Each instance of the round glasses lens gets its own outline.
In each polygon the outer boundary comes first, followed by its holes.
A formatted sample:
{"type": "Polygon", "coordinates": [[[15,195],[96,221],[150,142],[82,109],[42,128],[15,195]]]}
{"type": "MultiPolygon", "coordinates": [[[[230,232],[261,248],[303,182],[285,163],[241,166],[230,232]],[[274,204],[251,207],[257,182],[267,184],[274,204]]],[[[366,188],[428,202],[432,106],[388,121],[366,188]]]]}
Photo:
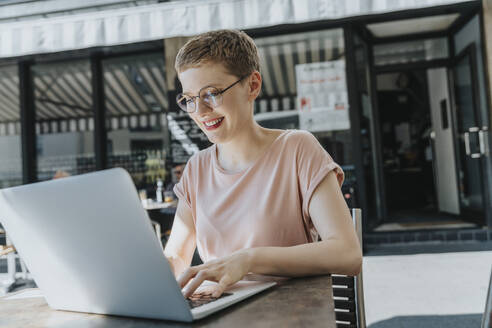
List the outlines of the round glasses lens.
{"type": "Polygon", "coordinates": [[[194,99],[185,95],[182,94],[178,94],[176,100],[179,107],[183,110],[187,112],[193,112],[194,110],[194,99]]]}
{"type": "Polygon", "coordinates": [[[214,108],[219,106],[220,104],[221,99],[221,95],[219,90],[215,88],[206,88],[200,92],[200,99],[209,106],[214,108]]]}

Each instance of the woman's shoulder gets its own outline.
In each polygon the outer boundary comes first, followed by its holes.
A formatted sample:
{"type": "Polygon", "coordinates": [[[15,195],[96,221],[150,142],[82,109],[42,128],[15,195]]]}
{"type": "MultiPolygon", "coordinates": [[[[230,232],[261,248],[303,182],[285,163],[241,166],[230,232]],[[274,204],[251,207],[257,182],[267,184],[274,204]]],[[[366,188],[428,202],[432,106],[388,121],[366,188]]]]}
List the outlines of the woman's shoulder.
{"type": "Polygon", "coordinates": [[[289,156],[293,156],[306,158],[310,158],[316,154],[323,154],[323,157],[326,152],[325,148],[321,144],[319,140],[310,131],[304,130],[292,129],[286,134],[281,146],[282,150],[285,154],[289,154],[289,156]]]}
{"type": "Polygon", "coordinates": [[[314,138],[314,135],[310,132],[306,130],[294,129],[290,129],[290,135],[294,137],[295,138],[314,138]]]}
{"type": "Polygon", "coordinates": [[[281,132],[279,132],[274,140],[273,145],[274,146],[269,149],[279,156],[297,156],[303,152],[318,148],[319,142],[313,134],[308,131],[295,129],[287,129],[285,130],[277,130],[281,132]]]}
{"type": "Polygon", "coordinates": [[[293,129],[269,129],[269,133],[273,136],[273,139],[275,139],[282,136],[286,139],[293,140],[309,138],[315,138],[312,134],[311,132],[305,130],[293,129]]]}
{"type": "Polygon", "coordinates": [[[318,141],[314,135],[310,132],[305,130],[293,129],[287,129],[289,130],[285,130],[285,139],[289,146],[298,145],[302,145],[307,143],[310,144],[314,143],[318,143],[318,141]]]}

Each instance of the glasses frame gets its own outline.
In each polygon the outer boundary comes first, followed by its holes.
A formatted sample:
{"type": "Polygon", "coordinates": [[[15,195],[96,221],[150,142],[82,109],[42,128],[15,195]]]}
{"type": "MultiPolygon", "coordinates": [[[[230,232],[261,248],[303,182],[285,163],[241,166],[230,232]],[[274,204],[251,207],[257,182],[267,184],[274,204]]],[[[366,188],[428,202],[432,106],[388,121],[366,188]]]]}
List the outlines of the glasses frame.
{"type": "MultiPolygon", "coordinates": [[[[177,102],[179,108],[184,111],[191,114],[196,112],[198,107],[196,101],[197,99],[201,99],[200,94],[204,89],[211,88],[218,90],[218,88],[211,86],[206,86],[202,88],[199,91],[197,96],[191,96],[190,99],[194,101],[192,102],[193,106],[193,110],[191,111],[187,111],[188,106],[186,106],[186,109],[181,106],[179,102],[179,98],[180,100],[184,95],[183,93],[179,93],[176,97],[176,104],[177,102]]],[[[222,96],[228,90],[244,79],[249,76],[249,74],[243,76],[238,80],[233,83],[224,89],[217,92],[217,96],[222,96]]],[[[213,108],[220,106],[220,104],[215,106],[211,103],[207,102],[203,101],[208,107],[213,108]]]]}

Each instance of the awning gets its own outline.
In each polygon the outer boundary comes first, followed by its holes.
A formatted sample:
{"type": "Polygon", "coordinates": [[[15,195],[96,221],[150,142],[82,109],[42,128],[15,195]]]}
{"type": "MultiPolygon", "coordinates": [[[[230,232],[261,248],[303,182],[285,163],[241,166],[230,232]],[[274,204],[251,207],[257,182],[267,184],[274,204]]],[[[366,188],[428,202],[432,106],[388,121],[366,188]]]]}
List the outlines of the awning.
{"type": "MultiPolygon", "coordinates": [[[[164,59],[162,53],[157,53],[130,57],[111,59],[103,62],[106,114],[108,120],[107,125],[108,130],[115,130],[121,128],[144,128],[160,125],[166,122],[165,114],[168,108],[167,89],[165,78],[164,59]]],[[[80,131],[92,131],[94,126],[93,115],[91,77],[89,61],[75,61],[75,62],[38,65],[33,66],[36,125],[37,133],[56,133],[80,131]]],[[[0,67],[0,135],[18,135],[20,130],[19,78],[16,66],[0,67]]]]}
{"type": "Polygon", "coordinates": [[[97,46],[106,46],[162,39],[178,36],[191,36],[205,31],[226,28],[245,29],[332,19],[449,4],[464,2],[459,0],[406,0],[402,1],[388,0],[369,1],[365,0],[347,0],[343,1],[325,0],[202,0],[161,3],[152,5],[54,17],[0,24],[0,58],[87,48],[97,46]]]}
{"type": "MultiPolygon", "coordinates": [[[[122,128],[143,128],[156,125],[165,124],[165,115],[169,110],[164,56],[160,53],[115,58],[103,61],[105,101],[108,119],[107,130],[116,130],[122,128]]],[[[344,54],[343,29],[330,29],[330,30],[307,32],[277,37],[266,37],[256,40],[259,50],[263,87],[256,109],[257,113],[282,111],[295,109],[296,86],[295,65],[310,62],[321,62],[343,58],[344,54]]],[[[35,93],[35,105],[37,128],[38,133],[60,133],[72,131],[89,131],[93,129],[91,75],[89,61],[79,61],[34,65],[33,70],[35,93]]],[[[14,135],[20,132],[19,123],[20,117],[17,66],[6,68],[0,68],[0,135],[14,135]]]]}

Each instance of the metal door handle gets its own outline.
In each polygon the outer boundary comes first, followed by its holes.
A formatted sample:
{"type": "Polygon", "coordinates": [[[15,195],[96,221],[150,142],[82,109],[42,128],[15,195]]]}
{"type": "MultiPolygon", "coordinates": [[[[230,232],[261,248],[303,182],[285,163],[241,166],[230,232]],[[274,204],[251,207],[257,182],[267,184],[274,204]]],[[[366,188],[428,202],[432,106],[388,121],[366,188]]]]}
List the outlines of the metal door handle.
{"type": "Polygon", "coordinates": [[[485,153],[485,146],[484,135],[484,131],[480,130],[478,133],[479,139],[479,144],[480,152],[483,156],[485,153]]]}
{"type": "MultiPolygon", "coordinates": [[[[470,140],[470,133],[465,131],[464,135],[465,149],[466,155],[467,155],[474,159],[479,158],[481,157],[481,153],[471,153],[470,140]]],[[[471,128],[468,130],[472,130],[472,129],[474,130],[469,132],[479,132],[481,131],[475,131],[475,128],[471,128]]],[[[482,145],[480,147],[482,150],[482,145]]]]}
{"type": "Polygon", "coordinates": [[[470,142],[469,133],[467,132],[464,133],[464,137],[465,149],[466,155],[470,155],[470,142]]]}

